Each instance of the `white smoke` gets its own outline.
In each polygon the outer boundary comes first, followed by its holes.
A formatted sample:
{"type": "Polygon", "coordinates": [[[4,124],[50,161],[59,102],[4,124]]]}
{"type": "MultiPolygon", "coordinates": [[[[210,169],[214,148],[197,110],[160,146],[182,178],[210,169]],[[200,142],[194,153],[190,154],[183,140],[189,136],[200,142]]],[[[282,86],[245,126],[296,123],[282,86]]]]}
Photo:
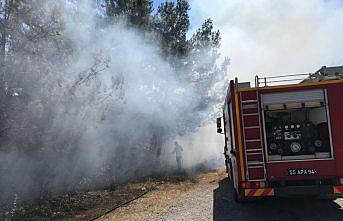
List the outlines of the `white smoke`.
{"type": "Polygon", "coordinates": [[[39,5],[47,15],[59,12],[64,28],[62,33],[64,46],[70,46],[70,51],[67,50],[65,61],[59,48],[53,47],[51,42],[42,41],[42,56],[29,55],[15,58],[17,63],[28,61],[33,71],[23,70],[17,75],[24,80],[17,84],[22,88],[23,96],[17,97],[28,103],[28,113],[25,106],[20,116],[25,122],[16,119],[12,122],[24,124],[28,122],[28,128],[22,127],[15,129],[9,127],[10,141],[0,156],[0,165],[9,165],[0,169],[1,175],[6,178],[0,180],[0,186],[4,193],[0,195],[0,200],[16,192],[21,199],[37,197],[44,191],[54,194],[77,189],[77,184],[82,189],[105,185],[111,182],[121,182],[132,178],[145,176],[163,168],[165,165],[153,162],[158,151],[151,149],[151,140],[156,141],[158,146],[163,144],[163,156],[170,159],[173,146],[167,144],[177,138],[183,140],[185,152],[185,166],[190,167],[215,155],[218,151],[210,152],[208,148],[216,150],[218,146],[206,144],[215,142],[205,138],[216,131],[202,130],[197,134],[187,135],[200,125],[207,114],[213,111],[213,106],[206,107],[194,85],[189,83],[183,76],[172,68],[160,55],[159,47],[147,42],[140,32],[127,27],[124,20],[118,19],[110,25],[104,21],[102,13],[87,1],[45,1],[39,5]],[[42,68],[41,58],[53,61],[47,69],[42,68]],[[45,128],[44,133],[35,134],[35,125],[45,128]],[[200,143],[197,136],[203,139],[200,143]],[[196,110],[200,105],[202,110],[196,110]]]}
{"type": "Polygon", "coordinates": [[[306,1],[290,0],[286,1],[266,0],[249,1],[233,0],[228,1],[224,0],[214,0],[210,1],[202,0],[191,0],[191,21],[200,21],[208,17],[213,19],[216,26],[220,29],[222,36],[222,42],[221,53],[230,58],[231,62],[230,71],[231,78],[238,77],[240,81],[252,81],[255,74],[264,75],[263,76],[284,73],[307,73],[315,71],[324,65],[329,66],[342,65],[343,61],[342,50],[343,52],[343,43],[340,38],[343,34],[343,5],[341,0],[320,0],[306,1]]]}
{"type": "MultiPolygon", "coordinates": [[[[216,28],[220,30],[222,39],[221,50],[221,56],[230,58],[229,79],[238,77],[240,81],[254,81],[254,76],[258,74],[263,76],[292,73],[308,73],[318,70],[322,65],[333,66],[343,64],[343,42],[341,38],[343,34],[343,2],[338,0],[320,0],[306,1],[290,0],[286,1],[266,0],[249,1],[235,0],[190,0],[191,6],[190,16],[193,32],[205,18],[212,18],[216,28]]],[[[195,141],[203,140],[203,149],[210,150],[213,155],[220,156],[222,150],[222,135],[216,135],[221,139],[212,145],[206,143],[210,140],[215,140],[213,132],[207,131],[207,133],[199,133],[195,141]]]]}

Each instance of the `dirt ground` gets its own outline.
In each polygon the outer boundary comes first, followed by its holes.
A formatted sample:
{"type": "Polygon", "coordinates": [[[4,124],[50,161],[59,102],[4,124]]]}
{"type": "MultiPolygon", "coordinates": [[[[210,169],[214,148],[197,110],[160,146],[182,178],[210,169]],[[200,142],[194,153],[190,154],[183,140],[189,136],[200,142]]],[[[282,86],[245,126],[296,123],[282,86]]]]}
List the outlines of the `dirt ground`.
{"type": "Polygon", "coordinates": [[[0,220],[66,220],[89,221],[93,220],[102,221],[162,221],[201,220],[228,221],[232,220],[253,221],[324,221],[343,221],[343,200],[339,199],[335,201],[310,199],[291,199],[269,198],[245,204],[238,204],[233,200],[232,188],[223,169],[202,173],[193,179],[180,174],[156,179],[150,179],[144,182],[128,184],[105,190],[69,195],[59,196],[36,205],[17,205],[13,214],[9,211],[6,216],[0,216],[0,220]]]}
{"type": "Polygon", "coordinates": [[[327,200],[305,199],[266,199],[246,204],[238,204],[234,201],[231,187],[223,169],[200,175],[195,182],[183,182],[176,184],[168,184],[160,186],[155,190],[131,203],[114,211],[97,220],[99,221],[149,220],[153,221],[203,220],[226,221],[226,220],[259,221],[311,221],[315,220],[324,221],[334,221],[343,220],[342,200],[331,201],[327,200]]]}
{"type": "Polygon", "coordinates": [[[111,221],[113,220],[120,221],[163,220],[212,220],[213,191],[218,185],[218,181],[225,177],[225,174],[223,170],[216,170],[201,175],[194,181],[187,180],[179,183],[170,183],[158,186],[154,191],[126,206],[120,208],[114,212],[107,215],[99,219],[98,221],[111,221]]]}
{"type": "Polygon", "coordinates": [[[101,190],[83,192],[61,195],[42,200],[20,202],[14,199],[12,205],[5,205],[0,203],[0,220],[62,220],[91,221],[118,208],[147,194],[161,188],[168,188],[173,185],[186,187],[194,182],[194,179],[186,174],[171,174],[167,176],[161,176],[153,178],[147,178],[145,181],[111,186],[101,190]]]}

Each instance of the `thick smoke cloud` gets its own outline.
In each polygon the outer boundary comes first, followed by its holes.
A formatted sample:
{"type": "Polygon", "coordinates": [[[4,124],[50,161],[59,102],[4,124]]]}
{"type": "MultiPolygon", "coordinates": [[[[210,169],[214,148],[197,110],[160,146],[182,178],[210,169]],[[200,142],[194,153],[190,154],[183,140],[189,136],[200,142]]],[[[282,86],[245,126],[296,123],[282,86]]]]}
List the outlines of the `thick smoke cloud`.
{"type": "MultiPolygon", "coordinates": [[[[15,62],[30,69],[18,68],[16,74],[22,81],[14,83],[20,88],[20,93],[11,95],[11,99],[25,104],[14,110],[12,120],[6,124],[8,141],[3,143],[0,159],[1,190],[0,200],[7,199],[16,192],[21,200],[78,190],[85,190],[148,175],[170,169],[169,162],[174,139],[184,139],[199,127],[213,110],[213,104],[204,104],[196,84],[191,84],[184,78],[184,74],[177,73],[160,55],[159,46],[147,43],[139,32],[125,26],[125,18],[117,20],[110,25],[104,21],[102,13],[91,4],[69,1],[45,1],[37,5],[48,16],[55,13],[59,23],[64,27],[60,34],[59,47],[47,40],[40,40],[40,52],[33,48],[34,54],[21,54],[20,48],[16,53],[15,62]]],[[[188,150],[189,159],[188,166],[193,166],[200,161],[204,161],[204,156],[193,160],[188,150]]],[[[197,152],[198,157],[202,150],[199,145],[197,152]]],[[[221,80],[219,75],[215,80],[221,80]]]]}
{"type": "Polygon", "coordinates": [[[343,49],[343,42],[340,40],[343,33],[343,6],[342,1],[330,0],[299,1],[295,0],[285,1],[264,0],[252,1],[245,1],[235,0],[231,1],[221,0],[206,1],[202,0],[191,0],[192,14],[191,21],[198,21],[204,18],[209,17],[213,18],[214,22],[221,31],[222,35],[222,54],[231,58],[231,63],[230,70],[231,78],[238,76],[241,81],[253,80],[254,74],[270,75],[284,73],[306,73],[315,71],[324,65],[329,66],[342,65],[343,61],[343,57],[341,53],[343,49]]]}

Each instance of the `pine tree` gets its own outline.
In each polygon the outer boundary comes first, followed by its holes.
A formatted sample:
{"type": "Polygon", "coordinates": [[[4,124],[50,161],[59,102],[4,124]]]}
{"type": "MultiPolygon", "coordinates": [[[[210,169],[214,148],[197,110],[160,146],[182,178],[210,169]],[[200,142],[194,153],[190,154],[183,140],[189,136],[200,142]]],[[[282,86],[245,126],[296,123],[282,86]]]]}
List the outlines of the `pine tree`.
{"type": "Polygon", "coordinates": [[[187,50],[187,32],[190,26],[188,11],[191,9],[187,0],[178,0],[176,4],[173,2],[166,2],[161,4],[158,8],[157,16],[158,20],[158,24],[157,31],[162,34],[163,39],[162,46],[163,46],[163,50],[166,55],[177,56],[181,56],[186,54],[187,50]]]}
{"type": "Polygon", "coordinates": [[[210,19],[206,19],[203,24],[201,28],[198,29],[191,39],[190,42],[193,48],[198,48],[211,47],[217,49],[220,47],[220,43],[221,39],[219,30],[215,31],[214,32],[213,21],[210,19]]]}
{"type": "Polygon", "coordinates": [[[197,80],[206,79],[210,78],[214,71],[215,71],[217,59],[218,59],[220,55],[219,53],[220,43],[221,39],[219,30],[215,31],[213,25],[212,19],[208,19],[203,23],[202,27],[197,30],[189,41],[189,48],[188,55],[191,60],[190,64],[192,64],[191,66],[192,72],[196,72],[200,74],[197,76],[197,80]]]}
{"type": "Polygon", "coordinates": [[[11,34],[15,25],[13,19],[13,14],[15,14],[21,2],[21,0],[0,0],[0,60],[1,64],[3,64],[6,54],[6,50],[9,46],[9,40],[8,38],[11,34]]]}
{"type": "Polygon", "coordinates": [[[147,29],[150,27],[151,21],[151,14],[153,11],[153,4],[152,0],[134,0],[132,3],[130,15],[130,21],[135,25],[143,29],[147,29]]]}
{"type": "Polygon", "coordinates": [[[131,11],[130,10],[132,4],[132,0],[105,0],[105,3],[107,16],[112,17],[119,15],[127,14],[131,11]]]}
{"type": "MultiPolygon", "coordinates": [[[[189,74],[187,77],[189,81],[194,83],[198,95],[201,101],[198,107],[198,111],[208,107],[210,104],[214,105],[222,101],[222,96],[217,92],[222,93],[223,88],[227,85],[223,84],[219,90],[215,90],[213,86],[215,82],[224,82],[229,62],[226,58],[222,64],[218,65],[218,60],[220,56],[219,52],[221,39],[219,30],[214,30],[212,19],[206,19],[202,25],[202,27],[197,30],[189,41],[189,50],[188,52],[186,69],[189,74]]],[[[213,111],[209,110],[210,114],[213,111]]]]}
{"type": "Polygon", "coordinates": [[[107,16],[113,18],[117,16],[122,16],[127,18],[130,26],[131,25],[140,28],[144,30],[148,29],[150,26],[151,14],[153,11],[153,4],[152,0],[106,0],[105,3],[107,16]]]}

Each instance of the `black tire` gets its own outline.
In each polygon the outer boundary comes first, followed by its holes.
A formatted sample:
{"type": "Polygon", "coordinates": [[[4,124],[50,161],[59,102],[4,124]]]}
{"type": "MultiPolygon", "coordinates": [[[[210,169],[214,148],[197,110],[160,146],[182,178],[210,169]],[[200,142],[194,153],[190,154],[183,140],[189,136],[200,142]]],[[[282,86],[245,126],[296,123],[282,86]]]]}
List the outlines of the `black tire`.
{"type": "Polygon", "coordinates": [[[230,177],[229,175],[230,182],[232,187],[234,200],[238,203],[243,203],[245,202],[245,198],[242,193],[239,193],[235,188],[233,176],[232,165],[230,161],[230,177]]]}
{"type": "Polygon", "coordinates": [[[229,164],[228,166],[229,162],[228,164],[229,161],[225,155],[225,163],[226,173],[229,173],[229,164]]]}
{"type": "Polygon", "coordinates": [[[244,194],[243,193],[239,193],[235,188],[233,188],[234,200],[238,203],[243,204],[241,203],[246,203],[247,201],[246,197],[242,195],[244,194]]]}
{"type": "Polygon", "coordinates": [[[232,165],[230,161],[229,166],[230,164],[229,169],[229,171],[228,176],[229,174],[229,179],[233,187],[234,187],[233,178],[232,165]]]}

